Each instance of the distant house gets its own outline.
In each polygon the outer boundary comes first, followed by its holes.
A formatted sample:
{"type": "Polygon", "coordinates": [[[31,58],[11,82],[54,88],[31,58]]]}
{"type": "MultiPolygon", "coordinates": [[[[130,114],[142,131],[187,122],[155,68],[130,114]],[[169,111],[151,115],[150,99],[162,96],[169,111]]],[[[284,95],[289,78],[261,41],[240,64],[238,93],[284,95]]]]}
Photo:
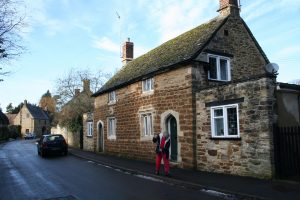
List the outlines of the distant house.
{"type": "Polygon", "coordinates": [[[18,114],[10,114],[6,113],[6,115],[9,120],[9,124],[12,125],[14,124],[14,120],[17,115],[18,114]]]}
{"type": "MultiPolygon", "coordinates": [[[[83,113],[88,112],[93,110],[93,108],[94,98],[90,96],[94,93],[90,90],[90,80],[85,79],[84,81],[83,79],[83,89],[81,92],[80,89],[75,89],[75,94],[73,98],[63,106],[60,112],[60,119],[65,119],[80,114],[81,118],[83,113]]],[[[83,148],[83,146],[84,140],[89,139],[85,137],[83,133],[83,129],[76,131],[69,130],[68,128],[63,126],[57,125],[57,127],[51,129],[52,134],[53,133],[59,133],[63,135],[70,146],[78,148],[83,148]]],[[[82,125],[82,118],[77,120],[78,126],[82,125]]]]}
{"type": "Polygon", "coordinates": [[[45,111],[41,108],[35,105],[33,105],[29,103],[25,100],[23,105],[19,112],[14,119],[14,125],[21,125],[21,133],[23,137],[26,133],[35,133],[37,137],[40,137],[41,135],[50,133],[50,120],[48,115],[46,111],[45,111]]]}

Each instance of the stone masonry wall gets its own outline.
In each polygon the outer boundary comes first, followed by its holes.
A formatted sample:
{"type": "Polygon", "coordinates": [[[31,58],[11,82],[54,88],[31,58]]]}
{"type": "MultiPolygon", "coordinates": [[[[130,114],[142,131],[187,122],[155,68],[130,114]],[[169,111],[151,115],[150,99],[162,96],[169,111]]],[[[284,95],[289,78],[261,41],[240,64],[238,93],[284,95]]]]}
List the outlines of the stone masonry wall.
{"type": "MultiPolygon", "coordinates": [[[[260,75],[265,74],[264,68],[267,63],[263,56],[262,56],[255,43],[242,22],[242,20],[238,18],[229,17],[227,21],[217,33],[206,48],[210,50],[222,53],[226,53],[233,56],[230,60],[231,76],[231,80],[234,81],[250,78],[260,75]],[[225,35],[225,31],[226,29],[229,35],[225,35]]],[[[216,85],[219,84],[205,79],[201,82],[203,86],[207,85],[216,85]]],[[[205,75],[208,73],[206,71],[205,75]]]]}
{"type": "Polygon", "coordinates": [[[152,136],[148,138],[141,138],[140,112],[149,111],[153,114],[153,123],[154,133],[159,133],[161,128],[165,128],[163,116],[168,116],[168,113],[178,114],[177,118],[178,142],[178,165],[188,167],[192,167],[193,163],[193,155],[192,128],[193,124],[192,116],[191,71],[191,66],[187,66],[158,75],[154,77],[154,92],[151,94],[142,94],[142,81],[130,85],[121,89],[116,90],[117,100],[116,104],[112,105],[108,105],[108,94],[103,94],[95,99],[94,126],[94,148],[97,149],[97,137],[96,124],[101,120],[104,125],[104,150],[106,153],[129,157],[146,160],[150,160],[154,163],[155,154],[154,150],[156,145],[152,143],[152,136]],[[107,140],[107,133],[108,117],[116,117],[116,140],[107,140]]]}
{"type": "Polygon", "coordinates": [[[88,120],[93,122],[93,115],[91,114],[86,113],[84,114],[83,115],[83,150],[90,151],[94,151],[94,141],[93,136],[88,136],[87,125],[88,120]]]}
{"type": "Polygon", "coordinates": [[[272,80],[268,78],[261,78],[261,79],[221,86],[200,91],[196,94],[197,114],[197,169],[205,171],[232,174],[246,176],[252,176],[260,178],[272,178],[272,154],[273,156],[272,141],[273,108],[274,100],[274,84],[272,80]],[[211,139],[211,120],[210,107],[206,107],[205,103],[217,101],[230,100],[244,97],[244,101],[238,104],[238,108],[240,132],[240,140],[220,139],[211,139]]]}

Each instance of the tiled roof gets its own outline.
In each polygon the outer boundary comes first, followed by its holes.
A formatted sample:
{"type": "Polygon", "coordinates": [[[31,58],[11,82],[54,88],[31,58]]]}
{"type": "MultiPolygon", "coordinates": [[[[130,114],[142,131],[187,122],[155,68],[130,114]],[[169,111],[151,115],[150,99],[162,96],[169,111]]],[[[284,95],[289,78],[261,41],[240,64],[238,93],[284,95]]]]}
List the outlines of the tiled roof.
{"type": "Polygon", "coordinates": [[[219,16],[199,26],[171,40],[170,40],[154,49],[130,62],[125,66],[110,79],[100,90],[93,94],[93,96],[97,96],[103,93],[108,92],[113,90],[135,82],[140,80],[148,76],[152,76],[157,73],[174,67],[189,61],[195,58],[199,54],[221,26],[225,23],[228,17],[223,17],[219,16]]]}
{"type": "Polygon", "coordinates": [[[29,111],[34,119],[49,120],[49,117],[47,113],[39,107],[28,103],[29,104],[26,104],[27,107],[29,111]]]}

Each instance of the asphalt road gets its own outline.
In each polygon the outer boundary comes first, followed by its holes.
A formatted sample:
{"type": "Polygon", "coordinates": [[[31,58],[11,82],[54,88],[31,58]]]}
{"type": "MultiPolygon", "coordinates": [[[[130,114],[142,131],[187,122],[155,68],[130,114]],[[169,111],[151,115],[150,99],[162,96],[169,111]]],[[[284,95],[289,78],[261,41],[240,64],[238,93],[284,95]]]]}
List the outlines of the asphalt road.
{"type": "Polygon", "coordinates": [[[18,140],[0,144],[0,200],[23,200],[40,199],[71,200],[76,199],[89,200],[108,199],[112,200],[123,199],[133,200],[137,199],[148,200],[156,200],[199,199],[203,200],[216,199],[223,199],[217,194],[211,193],[207,193],[170,184],[154,178],[131,174],[121,171],[89,161],[80,159],[71,155],[65,156],[53,156],[45,158],[38,156],[34,140],[18,140]]]}

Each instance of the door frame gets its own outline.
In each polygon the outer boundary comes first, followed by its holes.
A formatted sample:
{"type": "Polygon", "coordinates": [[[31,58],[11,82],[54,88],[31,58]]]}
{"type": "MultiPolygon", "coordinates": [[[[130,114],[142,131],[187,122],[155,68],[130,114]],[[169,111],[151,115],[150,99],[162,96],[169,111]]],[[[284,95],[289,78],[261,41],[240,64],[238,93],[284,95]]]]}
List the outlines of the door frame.
{"type": "Polygon", "coordinates": [[[177,161],[172,161],[172,163],[177,164],[181,163],[182,162],[181,151],[181,143],[179,139],[179,138],[183,136],[183,132],[182,134],[180,127],[180,122],[179,113],[173,110],[168,110],[161,114],[161,126],[160,126],[162,131],[168,131],[168,119],[172,116],[176,119],[177,127],[177,161]]]}
{"type": "Polygon", "coordinates": [[[98,152],[104,152],[104,124],[100,119],[97,123],[97,148],[98,152]],[[102,151],[99,150],[101,150],[100,147],[100,141],[102,141],[102,151]],[[101,128],[99,131],[99,127],[101,124],[101,128]]]}

